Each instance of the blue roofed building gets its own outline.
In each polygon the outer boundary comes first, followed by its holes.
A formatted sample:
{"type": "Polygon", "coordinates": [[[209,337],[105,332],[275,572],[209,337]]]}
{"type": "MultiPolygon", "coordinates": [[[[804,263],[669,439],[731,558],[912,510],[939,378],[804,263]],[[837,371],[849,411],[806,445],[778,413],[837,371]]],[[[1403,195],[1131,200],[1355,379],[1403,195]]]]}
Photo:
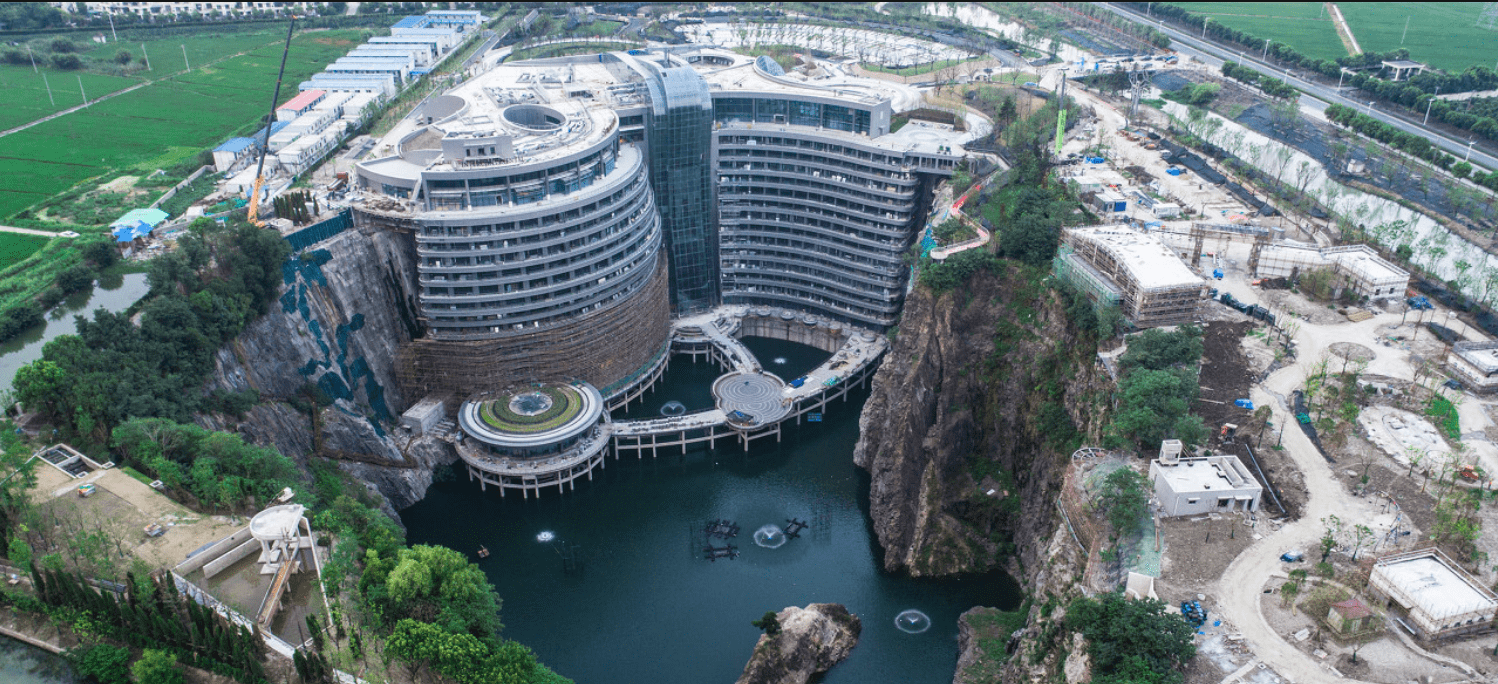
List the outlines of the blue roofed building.
{"type": "Polygon", "coordinates": [[[395,29],[418,28],[423,28],[429,25],[430,20],[427,16],[414,15],[405,17],[393,24],[391,28],[395,29]]]}
{"type": "Polygon", "coordinates": [[[217,147],[213,151],[213,155],[215,170],[220,173],[228,171],[238,162],[251,154],[256,147],[256,140],[246,137],[236,137],[228,140],[217,147]]]}
{"type": "Polygon", "coordinates": [[[153,229],[165,221],[170,216],[167,212],[154,208],[143,208],[131,210],[110,224],[110,233],[116,240],[117,244],[128,253],[134,242],[150,234],[153,229]]]}

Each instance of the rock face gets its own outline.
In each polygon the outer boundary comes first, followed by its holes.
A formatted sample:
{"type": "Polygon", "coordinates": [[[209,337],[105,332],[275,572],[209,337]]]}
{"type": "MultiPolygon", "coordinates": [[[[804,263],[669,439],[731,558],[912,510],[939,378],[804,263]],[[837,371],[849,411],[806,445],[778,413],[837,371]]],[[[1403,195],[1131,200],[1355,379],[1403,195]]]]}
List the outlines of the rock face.
{"type": "Polygon", "coordinates": [[[1104,376],[1094,367],[1095,349],[1091,333],[1072,329],[1059,294],[1042,283],[1037,273],[1011,266],[998,273],[980,270],[962,286],[939,296],[920,286],[907,299],[898,334],[876,377],[860,420],[860,439],[853,458],[871,474],[871,516],[887,569],[924,576],[988,570],[1007,558],[1018,558],[1015,576],[1024,581],[1023,567],[1033,566],[1056,526],[1054,498],[1075,436],[1096,433],[1091,420],[1106,397],[1104,376]]]}
{"type": "Polygon", "coordinates": [[[309,382],[323,390],[330,398],[354,401],[382,421],[397,416],[415,399],[402,396],[396,383],[394,363],[397,348],[419,332],[413,317],[412,285],[406,281],[414,255],[398,237],[387,233],[364,234],[350,229],[303,253],[301,257],[283,265],[284,288],[280,301],[217,354],[216,371],[207,388],[234,391],[254,389],[264,398],[289,398],[309,382]]]}
{"type": "Polygon", "coordinates": [[[432,469],[458,459],[451,446],[430,438],[405,439],[386,430],[407,406],[422,397],[405,397],[396,381],[397,348],[421,333],[414,316],[413,248],[397,235],[385,232],[367,234],[351,229],[319,244],[283,266],[283,292],[277,304],[216,355],[216,371],[206,388],[231,391],[256,390],[264,400],[237,422],[218,416],[202,416],[198,421],[209,428],[235,430],[254,443],[272,446],[298,461],[317,448],[340,459],[340,467],[369,484],[384,497],[389,515],[420,500],[432,482],[432,469]],[[298,395],[310,383],[334,402],[319,413],[315,438],[310,417],[281,401],[298,395]]]}
{"type": "Polygon", "coordinates": [[[762,635],[737,684],[806,684],[815,674],[824,672],[847,657],[857,643],[861,630],[861,621],[840,604],[810,604],[806,608],[788,607],[776,614],[782,630],[775,636],[762,635]]]}

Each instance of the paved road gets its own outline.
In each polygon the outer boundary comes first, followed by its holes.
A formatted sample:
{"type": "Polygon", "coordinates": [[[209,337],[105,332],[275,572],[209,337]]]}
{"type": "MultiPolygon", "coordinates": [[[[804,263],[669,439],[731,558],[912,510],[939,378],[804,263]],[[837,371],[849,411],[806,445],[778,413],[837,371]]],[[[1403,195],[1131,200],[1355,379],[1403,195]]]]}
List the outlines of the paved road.
{"type": "Polygon", "coordinates": [[[17,227],[5,226],[0,226],[0,232],[43,236],[50,237],[76,237],[76,235],[69,235],[65,236],[60,233],[40,230],[17,227]]]}
{"type": "MultiPolygon", "coordinates": [[[[1324,101],[1355,108],[1400,130],[1429,138],[1434,144],[1461,159],[1467,155],[1467,140],[1448,137],[1444,134],[1380,109],[1376,103],[1370,110],[1368,101],[1348,97],[1344,94],[1351,88],[1339,89],[1302,79],[1293,75],[1287,75],[1283,69],[1267,64],[1250,54],[1220,46],[1192,35],[1128,9],[1105,3],[1099,5],[1132,21],[1147,24],[1171,37],[1172,48],[1211,66],[1220,67],[1224,59],[1245,63],[1261,72],[1287,81],[1305,93],[1300,99],[1301,107],[1324,111],[1324,101]]],[[[1492,169],[1498,169],[1498,157],[1475,147],[1471,150],[1471,162],[1492,169]]]]}

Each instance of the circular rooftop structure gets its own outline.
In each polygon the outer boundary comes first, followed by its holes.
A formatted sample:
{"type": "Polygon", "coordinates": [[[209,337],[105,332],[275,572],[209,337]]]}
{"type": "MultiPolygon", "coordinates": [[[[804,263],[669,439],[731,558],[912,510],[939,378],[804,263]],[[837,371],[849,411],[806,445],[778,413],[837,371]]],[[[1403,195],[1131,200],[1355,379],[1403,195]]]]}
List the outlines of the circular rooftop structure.
{"type": "Polygon", "coordinates": [[[777,377],[768,373],[748,373],[736,372],[721,376],[714,382],[712,389],[718,408],[724,412],[730,425],[739,428],[752,428],[778,421],[790,411],[783,394],[785,383],[777,377]]]}
{"type": "Polygon", "coordinates": [[[536,104],[517,104],[505,108],[502,112],[503,118],[509,123],[530,131],[542,132],[558,130],[566,123],[566,115],[554,108],[536,104]]]}
{"type": "Polygon", "coordinates": [[[428,100],[421,110],[421,116],[434,121],[440,121],[460,112],[467,107],[467,100],[460,96],[449,94],[443,94],[428,100]]]}
{"type": "Polygon", "coordinates": [[[260,541],[277,541],[297,535],[305,507],[298,504],[286,504],[268,508],[255,515],[252,519],[249,526],[252,537],[260,541]]]}
{"type": "Polygon", "coordinates": [[[459,413],[459,422],[464,433],[482,443],[505,450],[536,450],[559,444],[582,435],[597,425],[603,415],[604,401],[600,393],[590,384],[580,382],[572,384],[556,384],[531,387],[463,403],[459,413]]]}

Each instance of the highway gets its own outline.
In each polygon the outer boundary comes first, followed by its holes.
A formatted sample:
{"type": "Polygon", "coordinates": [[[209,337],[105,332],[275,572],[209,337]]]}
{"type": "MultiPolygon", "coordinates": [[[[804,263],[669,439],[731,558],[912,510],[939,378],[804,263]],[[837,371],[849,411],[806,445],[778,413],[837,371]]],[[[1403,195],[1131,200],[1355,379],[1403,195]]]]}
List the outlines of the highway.
{"type": "MultiPolygon", "coordinates": [[[[1146,24],[1170,37],[1173,49],[1213,67],[1220,67],[1224,60],[1244,63],[1263,73],[1288,82],[1305,93],[1300,100],[1301,108],[1323,112],[1327,102],[1354,108],[1402,131],[1422,136],[1460,160],[1466,158],[1469,141],[1449,137],[1437,131],[1423,127],[1394,114],[1381,110],[1376,103],[1369,109],[1369,101],[1350,98],[1343,94],[1343,90],[1302,79],[1280,68],[1261,61],[1249,52],[1241,52],[1202,39],[1131,10],[1107,3],[1098,3],[1101,7],[1136,22],[1146,24]]],[[[1492,170],[1498,170],[1498,158],[1475,146],[1471,150],[1470,162],[1492,170]]]]}

